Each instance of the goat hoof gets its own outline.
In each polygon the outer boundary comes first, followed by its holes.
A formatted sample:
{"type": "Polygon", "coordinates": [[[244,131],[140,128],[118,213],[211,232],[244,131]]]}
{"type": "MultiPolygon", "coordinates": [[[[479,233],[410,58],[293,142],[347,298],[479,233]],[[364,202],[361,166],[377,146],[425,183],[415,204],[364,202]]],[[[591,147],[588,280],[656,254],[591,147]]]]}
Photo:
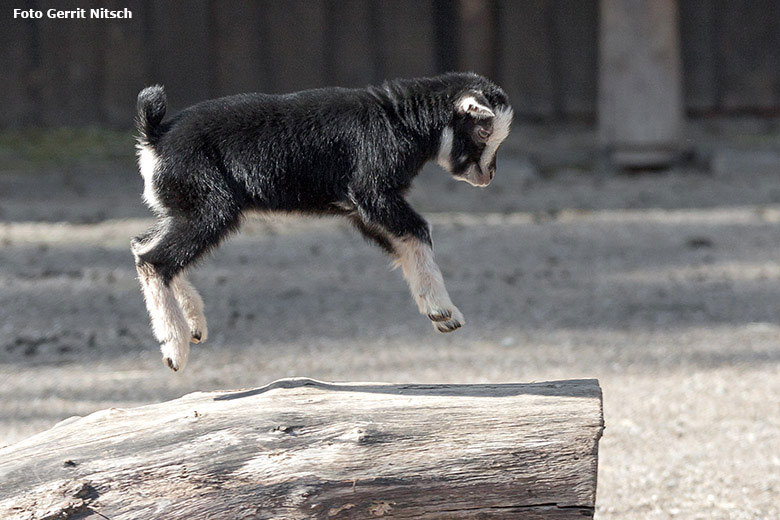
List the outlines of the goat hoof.
{"type": "Polygon", "coordinates": [[[164,361],[165,363],[168,367],[169,368],[175,372],[178,371],[178,365],[174,363],[174,361],[170,358],[165,356],[164,361]]]}
{"type": "Polygon", "coordinates": [[[184,368],[186,364],[190,348],[188,341],[184,340],[185,341],[168,341],[162,344],[161,348],[165,365],[175,372],[184,368]]]}
{"type": "Polygon", "coordinates": [[[465,323],[465,319],[459,310],[455,309],[452,313],[451,317],[443,321],[434,321],[433,325],[436,330],[441,333],[447,333],[452,332],[462,327],[465,323]]]}
{"type": "Polygon", "coordinates": [[[207,327],[205,323],[205,319],[201,319],[203,320],[198,320],[194,323],[190,322],[190,342],[195,344],[202,343],[206,341],[208,337],[208,331],[207,327]]]}
{"type": "Polygon", "coordinates": [[[452,332],[462,327],[461,323],[455,320],[449,320],[445,322],[435,322],[434,325],[437,331],[441,333],[447,333],[452,332]]]}
{"type": "Polygon", "coordinates": [[[432,312],[427,313],[427,317],[434,322],[441,322],[449,320],[452,316],[452,310],[443,308],[439,308],[432,312]]]}

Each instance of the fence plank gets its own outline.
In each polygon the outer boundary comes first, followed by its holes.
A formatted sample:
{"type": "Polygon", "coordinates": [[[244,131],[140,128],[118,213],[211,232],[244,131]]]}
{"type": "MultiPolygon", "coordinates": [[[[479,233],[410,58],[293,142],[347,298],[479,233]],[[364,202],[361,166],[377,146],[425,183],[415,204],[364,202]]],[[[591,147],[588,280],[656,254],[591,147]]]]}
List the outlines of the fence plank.
{"type": "Polygon", "coordinates": [[[444,72],[457,70],[459,55],[458,41],[460,37],[458,6],[454,0],[432,0],[432,24],[434,39],[434,56],[436,72],[444,72]]]}
{"type": "Polygon", "coordinates": [[[598,3],[594,0],[556,0],[554,6],[554,33],[551,45],[556,46],[554,67],[556,73],[554,79],[558,114],[562,116],[589,117],[595,115],[597,98],[598,42],[598,3]]]}
{"type": "Polygon", "coordinates": [[[324,29],[325,10],[322,2],[314,2],[303,0],[287,0],[283,2],[265,2],[261,4],[262,12],[264,41],[262,42],[268,69],[273,75],[269,89],[275,92],[287,92],[322,86],[325,80],[324,29]]]}
{"type": "Polygon", "coordinates": [[[721,101],[723,107],[731,110],[743,108],[766,109],[778,106],[780,91],[780,16],[776,0],[755,0],[748,2],[720,1],[716,11],[719,18],[717,24],[721,30],[718,38],[719,54],[722,60],[720,78],[723,83],[721,101]]]}
{"type": "Polygon", "coordinates": [[[459,24],[458,53],[460,70],[475,72],[495,79],[497,63],[496,57],[497,47],[497,37],[495,27],[495,15],[496,5],[495,1],[475,0],[459,0],[459,24]]]}
{"type": "Polygon", "coordinates": [[[151,69],[153,82],[166,85],[171,111],[175,111],[210,97],[213,69],[211,65],[210,24],[208,13],[208,0],[189,0],[185,9],[181,3],[174,0],[158,0],[149,4],[151,11],[150,21],[152,32],[152,58],[151,69]]]}
{"type": "Polygon", "coordinates": [[[684,70],[683,82],[685,105],[687,109],[696,112],[707,112],[716,108],[718,101],[718,77],[716,68],[715,29],[715,19],[714,4],[712,0],[679,0],[680,17],[681,57],[684,70]]]}
{"type": "Polygon", "coordinates": [[[379,13],[381,24],[381,37],[383,58],[385,69],[383,75],[387,78],[424,76],[437,73],[436,65],[433,9],[431,0],[396,0],[391,2],[387,1],[379,3],[379,13]]]}
{"type": "Polygon", "coordinates": [[[521,117],[536,118],[552,117],[555,112],[552,53],[547,35],[547,10],[551,7],[550,0],[529,0],[521,2],[510,0],[500,0],[499,7],[501,59],[498,79],[509,95],[517,115],[521,117]]]}
{"type": "Polygon", "coordinates": [[[325,5],[326,22],[325,33],[326,46],[325,52],[327,84],[343,86],[363,86],[367,84],[381,82],[380,68],[375,51],[377,35],[372,33],[371,28],[372,21],[371,16],[372,4],[363,0],[326,0],[325,5]]]}
{"type": "Polygon", "coordinates": [[[267,66],[262,46],[260,25],[263,23],[260,3],[254,0],[234,0],[228,9],[224,8],[213,9],[211,22],[214,26],[214,55],[215,91],[213,95],[218,96],[246,92],[267,91],[271,85],[270,70],[267,66]]]}
{"type": "MultiPolygon", "coordinates": [[[[38,74],[38,61],[40,57],[36,32],[38,30],[36,21],[12,19],[10,12],[5,12],[0,27],[0,76],[0,127],[14,127],[38,124],[40,115],[36,101],[39,87],[38,74]]],[[[28,7],[24,3],[20,3],[18,8],[28,7]]]]}
{"type": "MultiPolygon", "coordinates": [[[[101,67],[103,48],[98,42],[102,42],[105,24],[88,19],[50,19],[45,17],[35,22],[39,25],[41,44],[41,101],[42,124],[49,126],[72,125],[83,125],[104,119],[100,100],[103,68],[101,67]]],[[[64,9],[80,7],[75,4],[60,5],[64,9]]]]}
{"type": "Polygon", "coordinates": [[[150,22],[142,0],[111,0],[103,4],[106,8],[118,10],[127,7],[133,14],[133,18],[128,20],[105,20],[105,37],[103,43],[105,50],[102,57],[103,78],[102,100],[105,122],[113,126],[128,126],[134,117],[136,96],[141,89],[151,83],[152,79],[147,61],[145,30],[145,24],[150,22]]]}

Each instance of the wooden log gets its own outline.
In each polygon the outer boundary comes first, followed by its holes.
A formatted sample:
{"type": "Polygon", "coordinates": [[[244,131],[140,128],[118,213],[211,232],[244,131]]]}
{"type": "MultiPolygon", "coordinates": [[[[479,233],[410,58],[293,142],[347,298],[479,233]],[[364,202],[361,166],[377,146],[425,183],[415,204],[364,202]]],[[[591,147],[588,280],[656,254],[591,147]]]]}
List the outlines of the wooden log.
{"type": "Polygon", "coordinates": [[[108,409],[86,417],[69,419],[42,433],[0,450],[0,519],[33,520],[77,518],[254,519],[363,519],[367,518],[482,519],[494,518],[553,519],[593,517],[595,499],[598,443],[603,427],[600,389],[596,380],[575,380],[527,384],[431,385],[356,383],[326,383],[304,378],[281,380],[264,387],[245,391],[194,393],[169,402],[130,409],[108,409]]]}
{"type": "Polygon", "coordinates": [[[675,0],[600,0],[599,135],[602,144],[615,164],[622,167],[634,168],[667,166],[678,157],[683,123],[682,88],[677,7],[675,0]]]}

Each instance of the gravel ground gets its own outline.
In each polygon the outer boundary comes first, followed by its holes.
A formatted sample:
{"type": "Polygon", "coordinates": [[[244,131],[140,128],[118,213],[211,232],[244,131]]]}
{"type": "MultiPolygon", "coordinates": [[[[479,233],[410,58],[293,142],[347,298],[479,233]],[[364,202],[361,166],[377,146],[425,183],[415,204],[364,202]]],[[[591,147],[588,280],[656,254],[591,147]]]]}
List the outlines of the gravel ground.
{"type": "Polygon", "coordinates": [[[592,173],[571,167],[542,172],[521,159],[504,159],[494,185],[484,191],[451,181],[435,167],[424,173],[411,197],[433,222],[437,256],[452,296],[469,323],[452,335],[437,335],[415,309],[399,272],[388,270],[388,260],[338,220],[248,221],[243,231],[201,264],[191,278],[206,300],[211,336],[206,344],[195,346],[187,370],[176,375],[164,367],[149,328],[128,247],[129,238],[151,223],[140,202],[141,180],[129,164],[67,168],[36,172],[4,171],[0,180],[0,445],[12,443],[70,417],[109,407],[129,407],[170,399],[192,391],[258,386],[278,378],[299,375],[328,380],[365,380],[399,382],[507,382],[596,377],[603,387],[606,428],[600,447],[598,519],[780,519],[780,211],[780,185],[767,169],[766,153],[757,166],[738,152],[720,157],[716,175],[693,169],[647,174],[592,173]]]}

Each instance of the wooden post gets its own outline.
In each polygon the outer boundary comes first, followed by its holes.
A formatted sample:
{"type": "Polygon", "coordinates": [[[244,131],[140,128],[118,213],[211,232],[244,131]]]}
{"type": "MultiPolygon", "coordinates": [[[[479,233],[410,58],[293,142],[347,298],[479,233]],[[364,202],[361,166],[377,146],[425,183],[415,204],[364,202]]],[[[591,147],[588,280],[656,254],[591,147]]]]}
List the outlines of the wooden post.
{"type": "Polygon", "coordinates": [[[308,379],[287,379],[248,391],[195,393],[170,402],[131,409],[111,409],[64,421],[50,430],[0,450],[0,519],[109,518],[113,520],[146,518],[185,519],[227,518],[278,519],[363,519],[370,518],[545,519],[592,518],[594,509],[598,442],[603,430],[600,387],[595,379],[525,384],[431,385],[356,383],[325,383],[308,379]]]}
{"type": "Polygon", "coordinates": [[[600,140],[615,164],[622,167],[660,167],[669,165],[678,156],[683,117],[677,4],[675,0],[600,0],[599,125],[600,140]]]}

